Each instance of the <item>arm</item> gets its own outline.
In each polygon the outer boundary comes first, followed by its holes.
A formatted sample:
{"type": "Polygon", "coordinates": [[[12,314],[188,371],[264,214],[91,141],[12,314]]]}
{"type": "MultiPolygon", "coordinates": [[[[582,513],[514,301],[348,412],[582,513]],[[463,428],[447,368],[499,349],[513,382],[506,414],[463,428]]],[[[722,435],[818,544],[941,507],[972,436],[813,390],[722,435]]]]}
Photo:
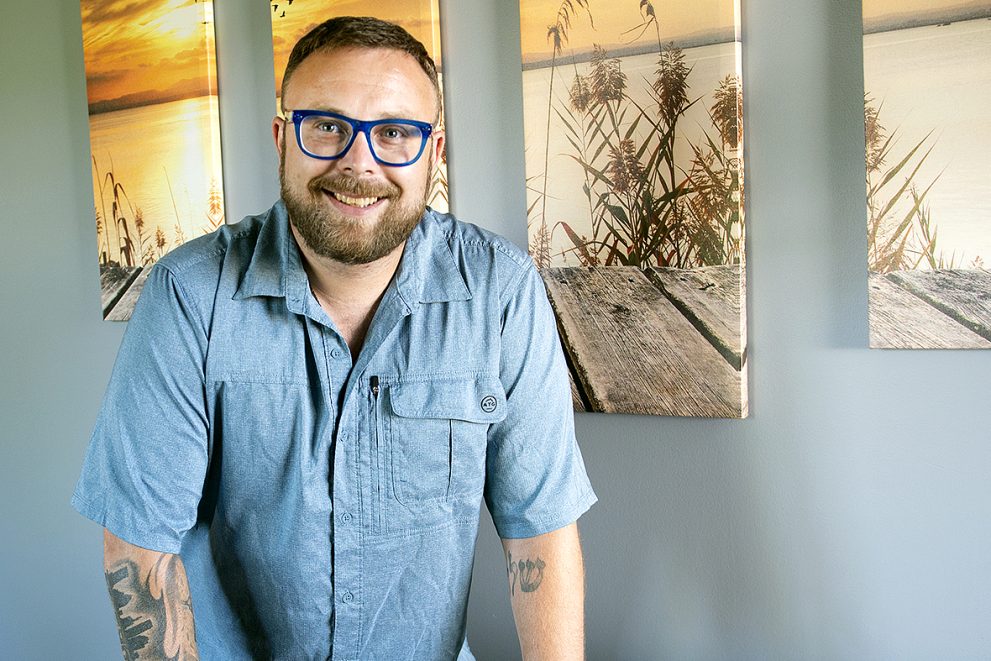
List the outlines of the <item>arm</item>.
{"type": "Polygon", "coordinates": [[[506,555],[511,602],[524,661],[578,661],[584,659],[584,567],[577,527],[574,523],[556,531],[525,539],[502,539],[506,555]]]}
{"type": "Polygon", "coordinates": [[[195,661],[199,659],[196,643],[191,598],[184,566],[178,555],[148,550],[129,544],[105,530],[104,539],[104,568],[109,591],[116,618],[124,659],[175,659],[179,661],[195,661]]]}

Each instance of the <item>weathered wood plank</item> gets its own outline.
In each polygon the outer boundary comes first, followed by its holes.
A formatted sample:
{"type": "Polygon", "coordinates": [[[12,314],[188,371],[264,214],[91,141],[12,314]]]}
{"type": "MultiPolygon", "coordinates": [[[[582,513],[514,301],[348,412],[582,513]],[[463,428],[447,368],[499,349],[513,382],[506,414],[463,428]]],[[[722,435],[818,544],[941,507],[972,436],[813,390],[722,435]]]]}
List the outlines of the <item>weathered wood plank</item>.
{"type": "Polygon", "coordinates": [[[746,415],[745,384],[741,376],[650,281],[639,269],[627,267],[567,267],[542,270],[552,304],[558,317],[563,343],[576,373],[576,380],[594,411],[664,415],[716,417],[742,417],[746,415]]]}
{"type": "Polygon", "coordinates": [[[991,348],[991,343],[963,326],[931,305],[880,274],[870,273],[869,278],[869,309],[870,347],[875,348],[911,349],[928,348],[991,348]]]}
{"type": "Polygon", "coordinates": [[[745,280],[741,275],[740,265],[702,267],[695,269],[655,268],[648,274],[682,313],[716,348],[735,369],[740,370],[746,359],[746,331],[745,306],[740,305],[745,298],[745,280]]]}
{"type": "Polygon", "coordinates": [[[573,410],[577,412],[587,412],[588,408],[583,401],[580,389],[575,381],[574,375],[574,371],[569,369],[569,379],[571,391],[573,410]]]}
{"type": "Polygon", "coordinates": [[[101,301],[101,307],[104,320],[113,308],[142,271],[142,267],[123,267],[116,265],[112,266],[101,266],[100,271],[101,301]]]}
{"type": "Polygon", "coordinates": [[[946,314],[970,330],[991,342],[991,272],[983,269],[950,269],[926,271],[901,271],[888,274],[888,278],[946,314]]]}
{"type": "Polygon", "coordinates": [[[130,319],[131,314],[146,281],[151,269],[142,269],[141,271],[109,312],[104,318],[109,321],[126,321],[130,319]]]}

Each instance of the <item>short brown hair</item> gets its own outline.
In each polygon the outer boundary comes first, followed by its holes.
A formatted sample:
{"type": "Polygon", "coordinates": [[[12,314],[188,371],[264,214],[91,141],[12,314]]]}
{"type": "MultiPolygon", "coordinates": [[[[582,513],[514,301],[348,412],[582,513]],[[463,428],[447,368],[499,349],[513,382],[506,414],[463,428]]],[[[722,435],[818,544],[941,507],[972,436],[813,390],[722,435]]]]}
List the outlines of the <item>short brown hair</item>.
{"type": "Polygon", "coordinates": [[[284,74],[280,94],[284,98],[291,76],[302,62],[314,52],[347,48],[382,48],[402,51],[413,57],[427,75],[436,91],[439,110],[442,102],[436,66],[423,44],[401,26],[372,17],[345,16],[332,18],[314,28],[298,41],[291,52],[284,74]]]}

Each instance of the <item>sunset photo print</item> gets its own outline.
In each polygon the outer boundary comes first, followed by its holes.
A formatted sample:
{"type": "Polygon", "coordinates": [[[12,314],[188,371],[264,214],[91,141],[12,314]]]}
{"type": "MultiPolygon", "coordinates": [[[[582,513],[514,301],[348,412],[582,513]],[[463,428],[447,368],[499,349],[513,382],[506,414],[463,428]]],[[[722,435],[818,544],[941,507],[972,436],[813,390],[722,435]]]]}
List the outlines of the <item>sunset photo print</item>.
{"type": "Polygon", "coordinates": [[[101,285],[101,306],[104,319],[119,321],[128,320],[151,266],[168,251],[223,224],[224,208],[212,1],[196,0],[80,0],[87,89],[95,217],[101,285]]]}

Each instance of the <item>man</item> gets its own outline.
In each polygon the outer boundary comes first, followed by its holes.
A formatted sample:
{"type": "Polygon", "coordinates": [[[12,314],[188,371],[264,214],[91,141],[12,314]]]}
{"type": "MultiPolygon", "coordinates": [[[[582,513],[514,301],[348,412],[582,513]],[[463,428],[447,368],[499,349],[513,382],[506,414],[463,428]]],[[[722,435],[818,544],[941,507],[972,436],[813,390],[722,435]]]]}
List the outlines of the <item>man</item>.
{"type": "Polygon", "coordinates": [[[524,656],[529,659],[580,659],[583,654],[583,568],[575,521],[594,501],[574,437],[569,386],[551,312],[538,274],[526,255],[499,237],[424,207],[433,169],[443,149],[437,72],[422,45],[399,27],[368,18],[339,18],[320,25],[295,45],[282,88],[283,115],[273,121],[283,197],[270,211],[186,244],[154,266],[127,330],[73,502],[78,511],[105,526],[105,571],[126,658],[235,659],[472,659],[465,637],[466,607],[480,503],[484,496],[506,551],[512,605],[524,656]]]}

